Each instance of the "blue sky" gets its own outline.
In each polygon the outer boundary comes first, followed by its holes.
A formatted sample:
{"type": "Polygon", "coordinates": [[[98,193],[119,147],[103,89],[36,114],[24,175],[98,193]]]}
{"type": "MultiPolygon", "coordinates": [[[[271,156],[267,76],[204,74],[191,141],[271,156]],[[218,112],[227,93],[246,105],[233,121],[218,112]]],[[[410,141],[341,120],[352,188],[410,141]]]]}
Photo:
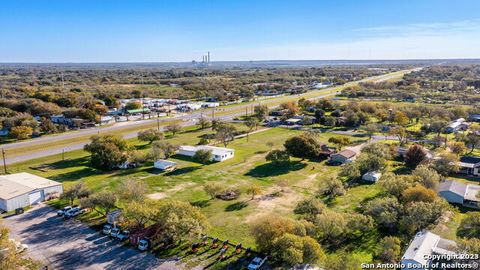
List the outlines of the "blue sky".
{"type": "Polygon", "coordinates": [[[213,60],[319,59],[401,59],[424,58],[480,58],[480,1],[472,0],[360,0],[294,0],[227,0],[160,0],[156,1],[138,0],[42,0],[2,0],[0,7],[0,62],[156,62],[200,60],[204,52],[211,51],[213,60]]]}

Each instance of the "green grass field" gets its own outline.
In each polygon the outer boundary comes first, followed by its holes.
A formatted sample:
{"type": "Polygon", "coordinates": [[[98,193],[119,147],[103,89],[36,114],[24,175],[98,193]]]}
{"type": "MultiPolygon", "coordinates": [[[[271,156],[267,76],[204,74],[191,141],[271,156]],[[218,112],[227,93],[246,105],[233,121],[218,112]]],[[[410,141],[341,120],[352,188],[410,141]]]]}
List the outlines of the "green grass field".
{"type": "MultiPolygon", "coordinates": [[[[293,160],[289,167],[275,167],[265,161],[265,155],[271,148],[265,145],[269,142],[275,143],[273,148],[281,148],[283,143],[287,138],[301,133],[302,131],[276,128],[250,135],[248,143],[246,138],[237,139],[227,146],[236,150],[234,158],[223,162],[204,166],[185,158],[178,156],[171,158],[179,164],[177,171],[164,173],[154,169],[151,163],[135,169],[104,172],[89,167],[88,153],[80,150],[66,153],[66,160],[62,162],[60,154],[9,166],[9,173],[25,171],[62,182],[67,188],[76,182],[83,182],[94,190],[113,189],[124,179],[134,179],[145,181],[153,198],[171,198],[189,202],[200,207],[209,219],[212,227],[208,234],[248,246],[255,246],[249,231],[250,224],[259,216],[266,213],[277,213],[288,216],[293,216],[293,209],[298,201],[306,197],[314,195],[320,182],[327,177],[336,175],[340,167],[325,166],[320,162],[293,160]],[[253,200],[244,191],[238,200],[229,201],[211,200],[203,190],[203,183],[213,181],[245,191],[252,183],[262,187],[262,194],[253,200]],[[278,182],[287,181],[289,186],[282,193],[278,182]]],[[[354,187],[351,193],[340,199],[331,206],[340,209],[351,210],[366,197],[374,196],[375,190],[365,186],[354,187]]],[[[166,140],[176,144],[196,144],[202,135],[211,130],[196,130],[192,128],[177,136],[166,140]]],[[[148,151],[148,146],[135,139],[129,141],[141,151],[148,151]]],[[[320,140],[326,142],[332,134],[325,133],[318,136],[320,140]]]]}

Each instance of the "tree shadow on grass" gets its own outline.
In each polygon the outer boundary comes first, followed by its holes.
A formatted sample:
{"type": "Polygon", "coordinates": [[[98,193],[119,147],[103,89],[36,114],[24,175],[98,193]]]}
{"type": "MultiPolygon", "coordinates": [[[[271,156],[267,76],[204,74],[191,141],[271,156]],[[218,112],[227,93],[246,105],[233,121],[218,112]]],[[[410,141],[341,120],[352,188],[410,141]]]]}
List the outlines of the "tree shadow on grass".
{"type": "Polygon", "coordinates": [[[148,173],[151,174],[156,175],[160,175],[164,173],[165,173],[165,171],[152,167],[148,167],[144,169],[143,170],[143,171],[148,173]]]}
{"type": "Polygon", "coordinates": [[[186,167],[178,169],[175,170],[164,174],[166,175],[164,176],[173,176],[180,175],[192,172],[197,170],[201,167],[197,167],[191,166],[190,167],[186,167]]]}
{"type": "Polygon", "coordinates": [[[225,209],[226,212],[238,211],[243,209],[244,208],[248,206],[248,203],[244,201],[240,201],[242,202],[238,202],[228,205],[225,209]]]}
{"type": "Polygon", "coordinates": [[[211,205],[211,200],[200,200],[196,201],[189,203],[193,206],[200,207],[198,208],[203,208],[207,207],[211,205]]]}
{"type": "Polygon", "coordinates": [[[280,164],[268,163],[257,166],[245,174],[246,176],[257,177],[268,177],[277,176],[281,175],[286,174],[292,171],[297,171],[302,169],[306,167],[306,164],[301,162],[289,162],[287,163],[280,164]]]}
{"type": "Polygon", "coordinates": [[[404,166],[399,166],[395,168],[391,171],[394,173],[400,175],[406,175],[411,173],[412,171],[412,170],[404,166]]]}
{"type": "Polygon", "coordinates": [[[86,157],[82,157],[73,159],[60,160],[55,162],[44,164],[38,165],[40,166],[31,167],[31,169],[36,169],[40,167],[45,167],[43,168],[47,170],[50,169],[62,169],[80,166],[89,166],[90,164],[90,157],[88,156],[84,156],[86,157]]]}
{"type": "Polygon", "coordinates": [[[321,194],[323,195],[317,195],[316,197],[321,200],[324,204],[330,207],[332,207],[338,204],[338,202],[337,197],[333,197],[329,195],[325,195],[321,194]]]}
{"type": "Polygon", "coordinates": [[[136,150],[143,150],[149,148],[151,145],[151,143],[147,143],[147,144],[136,145],[134,146],[136,150]]]}
{"type": "Polygon", "coordinates": [[[49,179],[60,182],[67,181],[77,180],[88,177],[94,176],[102,173],[103,172],[89,167],[86,168],[85,168],[69,172],[60,174],[53,176],[49,177],[49,179]]]}

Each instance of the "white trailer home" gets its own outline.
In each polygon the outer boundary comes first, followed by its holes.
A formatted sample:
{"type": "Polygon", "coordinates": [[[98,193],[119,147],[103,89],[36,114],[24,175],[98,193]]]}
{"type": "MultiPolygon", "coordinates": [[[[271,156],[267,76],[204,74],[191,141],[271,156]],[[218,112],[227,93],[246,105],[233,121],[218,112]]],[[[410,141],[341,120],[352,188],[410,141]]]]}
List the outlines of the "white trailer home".
{"type": "Polygon", "coordinates": [[[185,146],[180,146],[178,153],[179,155],[190,156],[188,157],[193,157],[197,151],[202,150],[211,151],[212,153],[212,161],[216,161],[220,162],[234,157],[234,150],[232,149],[227,148],[210,146],[206,145],[197,146],[193,146],[183,145],[185,146]]]}
{"type": "Polygon", "coordinates": [[[31,174],[27,173],[16,173],[18,174],[4,175],[0,176],[0,211],[12,211],[18,208],[22,208],[34,204],[41,202],[50,198],[57,197],[63,193],[63,186],[61,183],[31,174]]]}

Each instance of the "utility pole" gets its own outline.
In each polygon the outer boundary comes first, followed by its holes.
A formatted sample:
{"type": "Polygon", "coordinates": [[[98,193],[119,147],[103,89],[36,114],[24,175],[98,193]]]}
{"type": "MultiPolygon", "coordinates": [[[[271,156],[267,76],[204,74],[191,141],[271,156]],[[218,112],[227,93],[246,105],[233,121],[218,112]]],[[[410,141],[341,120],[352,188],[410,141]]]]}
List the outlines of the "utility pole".
{"type": "Polygon", "coordinates": [[[7,170],[6,159],[6,153],[4,149],[2,148],[3,161],[4,169],[4,173],[7,174],[7,170]]]}
{"type": "Polygon", "coordinates": [[[160,131],[160,124],[159,117],[157,114],[157,130],[160,131]]]}

